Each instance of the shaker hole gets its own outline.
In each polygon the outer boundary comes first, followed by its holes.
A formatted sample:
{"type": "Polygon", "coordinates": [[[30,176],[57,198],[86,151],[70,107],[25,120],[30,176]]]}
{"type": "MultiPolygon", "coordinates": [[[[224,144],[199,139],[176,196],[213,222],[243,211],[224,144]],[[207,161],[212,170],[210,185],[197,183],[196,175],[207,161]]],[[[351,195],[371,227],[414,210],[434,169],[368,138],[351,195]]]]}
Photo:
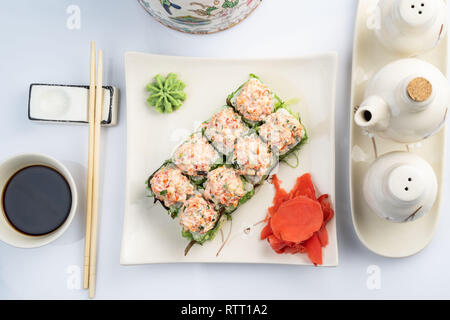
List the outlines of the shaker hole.
{"type": "Polygon", "coordinates": [[[410,189],[407,187],[405,187],[405,191],[408,191],[410,189]]]}
{"type": "Polygon", "coordinates": [[[421,3],[421,7],[424,7],[425,4],[423,3],[421,3]]]}
{"type": "Polygon", "coordinates": [[[408,178],[408,181],[411,182],[412,180],[412,178],[408,178]]]}
{"type": "Polygon", "coordinates": [[[411,5],[411,8],[414,9],[415,7],[415,5],[411,5]]]}
{"type": "Polygon", "coordinates": [[[363,114],[364,119],[368,122],[372,119],[372,115],[370,111],[366,110],[365,110],[363,114]]]}

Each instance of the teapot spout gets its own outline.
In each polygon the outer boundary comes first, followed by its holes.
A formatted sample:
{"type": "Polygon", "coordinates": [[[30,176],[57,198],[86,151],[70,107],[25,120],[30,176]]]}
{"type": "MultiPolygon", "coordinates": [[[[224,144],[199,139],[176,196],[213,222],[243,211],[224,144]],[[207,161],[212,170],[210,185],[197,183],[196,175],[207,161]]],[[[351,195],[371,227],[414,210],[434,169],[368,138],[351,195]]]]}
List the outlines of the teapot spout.
{"type": "Polygon", "coordinates": [[[388,127],[390,118],[390,111],[388,106],[382,98],[378,96],[371,96],[366,98],[356,112],[354,118],[355,123],[362,128],[371,131],[383,131],[388,127]]]}

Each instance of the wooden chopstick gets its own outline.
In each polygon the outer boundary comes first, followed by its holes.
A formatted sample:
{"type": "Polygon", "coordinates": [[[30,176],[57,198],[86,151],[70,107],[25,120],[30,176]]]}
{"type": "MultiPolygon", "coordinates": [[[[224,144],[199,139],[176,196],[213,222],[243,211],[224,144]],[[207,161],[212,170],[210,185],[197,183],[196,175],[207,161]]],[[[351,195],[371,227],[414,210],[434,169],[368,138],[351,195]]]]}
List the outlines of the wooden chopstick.
{"type": "Polygon", "coordinates": [[[94,128],[94,159],[92,203],[91,240],[89,267],[89,297],[93,298],[95,294],[96,267],[97,253],[97,243],[98,205],[99,183],[99,175],[100,167],[99,169],[100,151],[100,132],[102,116],[103,100],[103,53],[100,49],[98,53],[97,81],[95,105],[94,128]]]}
{"type": "Polygon", "coordinates": [[[89,147],[87,191],[86,202],[86,225],[85,238],[84,261],[84,274],[83,289],[89,289],[89,263],[90,259],[91,237],[92,198],[92,191],[93,185],[92,185],[94,158],[94,142],[95,102],[96,95],[95,92],[96,70],[96,55],[95,42],[91,41],[90,66],[90,80],[88,112],[89,120],[89,147]]]}

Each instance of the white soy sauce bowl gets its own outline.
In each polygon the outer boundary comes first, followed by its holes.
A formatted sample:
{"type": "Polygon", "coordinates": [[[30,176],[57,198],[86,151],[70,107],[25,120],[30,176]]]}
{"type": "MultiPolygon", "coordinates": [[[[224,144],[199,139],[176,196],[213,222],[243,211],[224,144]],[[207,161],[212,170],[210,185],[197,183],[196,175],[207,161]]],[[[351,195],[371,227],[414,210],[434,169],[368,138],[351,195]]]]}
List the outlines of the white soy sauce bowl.
{"type": "Polygon", "coordinates": [[[12,157],[0,164],[0,190],[1,194],[0,213],[0,240],[10,245],[21,248],[34,248],[46,245],[58,239],[69,227],[76,213],[78,198],[77,190],[75,182],[71,174],[63,164],[54,158],[41,154],[20,154],[12,157]],[[55,170],[63,176],[70,188],[71,196],[72,200],[70,210],[68,215],[64,222],[55,230],[47,234],[35,236],[25,234],[15,229],[11,224],[6,216],[3,205],[3,193],[11,177],[19,171],[27,167],[39,165],[50,167],[55,170]]]}
{"type": "Polygon", "coordinates": [[[437,194],[437,180],[433,169],[426,161],[417,155],[412,153],[399,151],[385,154],[373,162],[366,174],[364,179],[363,190],[365,199],[370,208],[380,217],[393,222],[402,223],[413,221],[423,216],[429,212],[435,202],[437,194]]]}

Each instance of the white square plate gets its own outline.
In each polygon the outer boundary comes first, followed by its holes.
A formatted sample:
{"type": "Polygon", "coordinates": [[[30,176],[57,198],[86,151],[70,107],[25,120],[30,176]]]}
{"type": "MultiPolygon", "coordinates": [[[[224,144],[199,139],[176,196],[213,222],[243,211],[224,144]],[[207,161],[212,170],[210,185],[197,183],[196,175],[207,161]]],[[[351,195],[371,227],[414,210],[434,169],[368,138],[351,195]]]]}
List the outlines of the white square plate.
{"type": "MultiPolygon", "coordinates": [[[[227,223],[213,241],[192,247],[188,255],[183,254],[188,241],[181,236],[181,227],[177,221],[172,220],[160,204],[153,204],[153,199],[146,197],[145,181],[172,153],[177,144],[203,122],[208,119],[225,103],[227,95],[248,79],[249,73],[254,73],[285,101],[296,98],[300,101],[290,107],[299,112],[309,135],[309,141],[299,152],[300,165],[295,169],[280,163],[277,173],[286,191],[292,188],[297,177],[307,172],[311,173],[314,182],[320,193],[328,193],[333,204],[335,196],[335,89],[337,66],[337,55],[333,53],[296,58],[238,60],[162,56],[130,52],[125,54],[127,109],[127,164],[125,213],[120,264],[205,262],[216,263],[246,263],[311,264],[306,254],[276,254],[266,241],[260,241],[259,236],[264,224],[260,223],[264,218],[273,198],[275,188],[267,182],[258,189],[255,196],[233,213],[233,221],[227,223]],[[171,114],[159,114],[146,104],[147,94],[145,87],[158,72],[166,76],[169,72],[175,72],[186,85],[187,99],[180,109],[171,114]],[[217,256],[225,239],[227,241],[217,256]]],[[[329,245],[323,249],[323,266],[337,266],[338,258],[335,217],[328,223],[329,245]]]]}

